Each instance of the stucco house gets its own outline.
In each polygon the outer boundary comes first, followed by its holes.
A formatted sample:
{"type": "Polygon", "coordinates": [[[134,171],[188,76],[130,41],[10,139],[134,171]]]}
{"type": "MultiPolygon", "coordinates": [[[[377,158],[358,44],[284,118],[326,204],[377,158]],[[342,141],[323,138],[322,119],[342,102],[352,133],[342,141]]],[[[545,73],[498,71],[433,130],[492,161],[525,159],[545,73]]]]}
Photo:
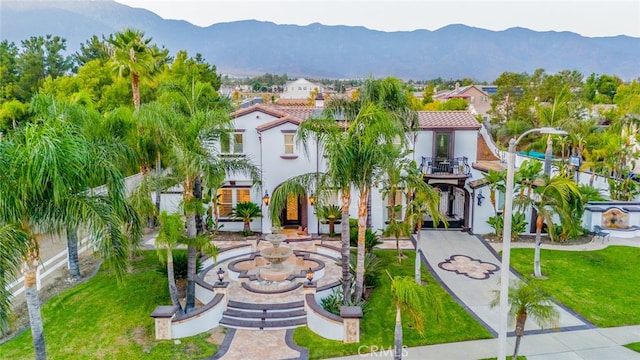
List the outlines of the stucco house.
{"type": "MultiPolygon", "coordinates": [[[[229,177],[220,191],[222,201],[221,220],[225,230],[241,230],[242,224],[227,217],[231,210],[240,201],[251,201],[262,206],[263,218],[252,221],[251,230],[270,234],[273,221],[269,216],[268,205],[262,201],[263,197],[270,194],[287,179],[301,174],[325,170],[321,151],[315,143],[308,144],[308,155],[299,148],[295,141],[295,134],[300,123],[321,112],[323,107],[280,107],[272,105],[257,104],[235,111],[232,115],[234,129],[231,144],[217,149],[225,156],[242,156],[253,161],[262,171],[261,187],[252,186],[248,178],[229,177]]],[[[413,158],[420,165],[425,181],[441,190],[441,212],[447,216],[450,228],[470,229],[473,202],[471,190],[467,183],[472,179],[480,177],[480,172],[469,165],[476,160],[480,125],[473,115],[466,111],[447,111],[439,112],[423,111],[418,113],[420,128],[412,140],[413,158]]],[[[286,209],[280,215],[280,223],[284,226],[307,228],[310,234],[327,232],[317,217],[308,195],[288,201],[286,209]]],[[[386,228],[388,199],[382,196],[379,189],[373,189],[371,199],[371,227],[375,230],[386,228]]],[[[351,215],[356,218],[357,202],[352,200],[351,215]]],[[[427,217],[424,227],[429,227],[434,225],[427,217]]],[[[338,205],[337,193],[334,204],[338,205]]],[[[401,199],[404,205],[407,199],[401,199]]],[[[357,190],[352,193],[357,197],[357,190]]]]}
{"type": "Polygon", "coordinates": [[[491,110],[491,100],[489,92],[487,92],[495,88],[492,87],[476,85],[462,86],[457,82],[454,90],[447,90],[438,92],[433,96],[434,100],[439,100],[444,101],[455,98],[464,98],[469,104],[469,111],[474,115],[481,115],[486,121],[488,118],[488,111],[491,110]]]}
{"type": "Polygon", "coordinates": [[[283,91],[280,95],[280,99],[308,99],[310,96],[312,91],[317,88],[319,93],[323,93],[324,89],[322,85],[313,83],[303,78],[300,78],[295,80],[287,82],[283,87],[283,91]]]}

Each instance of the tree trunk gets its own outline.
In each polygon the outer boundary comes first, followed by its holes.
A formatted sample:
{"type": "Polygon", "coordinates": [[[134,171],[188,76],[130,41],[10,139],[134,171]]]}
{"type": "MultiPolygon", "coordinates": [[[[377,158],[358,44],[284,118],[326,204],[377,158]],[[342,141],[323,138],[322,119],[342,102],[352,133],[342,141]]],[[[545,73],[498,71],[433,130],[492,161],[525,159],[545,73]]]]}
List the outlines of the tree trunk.
{"type": "MultiPolygon", "coordinates": [[[[197,176],[194,180],[193,194],[197,201],[202,202],[203,197],[202,190],[202,184],[201,177],[197,176]]],[[[202,218],[202,214],[195,213],[195,221],[197,235],[204,232],[204,227],[202,218]]]]}
{"type": "Polygon", "coordinates": [[[248,233],[251,231],[250,228],[250,221],[244,221],[243,232],[248,233]]]}
{"type": "Polygon", "coordinates": [[[515,327],[516,340],[514,348],[514,351],[512,359],[516,360],[519,352],[519,348],[521,340],[524,335],[524,330],[527,317],[527,312],[525,311],[519,313],[516,320],[516,329],[515,327]]]}
{"type": "Polygon", "coordinates": [[[35,259],[31,259],[25,266],[23,270],[26,298],[34,348],[35,354],[35,358],[38,360],[42,360],[46,359],[46,350],[40,304],[36,284],[36,273],[38,261],[35,259]]]}
{"type": "Polygon", "coordinates": [[[358,208],[358,234],[357,251],[356,274],[355,295],[354,300],[359,301],[362,299],[364,291],[364,274],[365,240],[367,216],[367,201],[370,190],[367,188],[360,193],[358,208]]]}
{"type": "Polygon", "coordinates": [[[175,278],[174,264],[173,259],[172,250],[170,246],[167,249],[167,269],[168,283],[171,300],[173,305],[178,307],[181,314],[183,310],[179,300],[177,293],[177,288],[175,278]]]}
{"type": "Polygon", "coordinates": [[[342,247],[341,251],[343,290],[343,304],[347,305],[350,298],[351,279],[350,266],[350,240],[349,217],[349,209],[351,201],[350,192],[351,191],[343,189],[341,198],[342,200],[341,234],[342,247]]]}
{"type": "Polygon", "coordinates": [[[543,216],[538,215],[536,222],[536,235],[534,255],[534,277],[538,277],[538,278],[542,277],[541,271],[540,260],[541,235],[543,224],[543,216]]]}
{"type": "MultiPolygon", "coordinates": [[[[196,265],[197,251],[192,241],[190,241],[188,245],[188,262],[187,285],[186,300],[185,311],[187,313],[195,308],[195,295],[196,273],[196,265]]],[[[192,213],[187,216],[187,237],[193,240],[196,236],[195,217],[192,213]]]]}
{"type": "MultiPolygon", "coordinates": [[[[421,255],[422,251],[419,247],[416,252],[415,263],[415,272],[414,277],[416,284],[421,285],[422,285],[421,276],[421,255]]],[[[419,245],[419,240],[418,243],[419,245]]]]}
{"type": "Polygon", "coordinates": [[[335,235],[335,219],[332,217],[330,217],[329,220],[329,233],[332,237],[334,233],[335,235]]]}
{"type": "Polygon", "coordinates": [[[77,228],[67,228],[66,234],[67,236],[68,265],[69,269],[69,275],[70,279],[74,280],[78,280],[82,278],[79,267],[78,250],[78,245],[77,228]]]}
{"type": "Polygon", "coordinates": [[[139,86],[139,76],[136,72],[131,72],[131,81],[133,97],[133,101],[135,110],[138,110],[141,104],[139,86]]]}
{"type": "Polygon", "coordinates": [[[396,304],[396,321],[394,335],[394,360],[402,360],[402,354],[403,336],[401,320],[401,312],[400,307],[396,304]]]}
{"type": "MultiPolygon", "coordinates": [[[[161,189],[159,184],[158,183],[156,187],[155,198],[155,203],[157,214],[160,214],[161,198],[161,189]]],[[[156,156],[155,167],[155,171],[157,180],[155,181],[158,181],[161,175],[161,161],[160,152],[157,152],[156,156]]],[[[154,225],[158,225],[157,219],[155,219],[154,224],[154,225]]]]}

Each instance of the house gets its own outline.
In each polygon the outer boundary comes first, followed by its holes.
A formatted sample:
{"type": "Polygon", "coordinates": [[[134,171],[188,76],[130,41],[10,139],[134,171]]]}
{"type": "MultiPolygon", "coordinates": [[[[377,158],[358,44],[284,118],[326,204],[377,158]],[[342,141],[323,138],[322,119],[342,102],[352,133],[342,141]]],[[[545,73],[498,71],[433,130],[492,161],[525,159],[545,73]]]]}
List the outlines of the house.
{"type": "Polygon", "coordinates": [[[441,91],[433,95],[434,100],[439,100],[444,101],[455,98],[464,98],[469,104],[469,111],[473,114],[482,116],[484,120],[488,119],[488,111],[491,110],[491,103],[490,92],[495,92],[497,88],[490,86],[470,85],[461,87],[459,83],[456,83],[454,90],[441,91]]]}
{"type": "MultiPolygon", "coordinates": [[[[314,143],[308,144],[308,153],[304,152],[295,141],[295,134],[300,123],[321,112],[323,107],[281,107],[273,105],[256,104],[249,107],[239,109],[231,115],[234,129],[231,141],[218,149],[223,156],[241,156],[251,160],[262,170],[261,187],[252,186],[250,179],[236,176],[227,178],[224,186],[219,192],[222,204],[220,212],[220,218],[225,230],[236,231],[242,229],[242,224],[229,218],[230,211],[238,202],[251,201],[262,206],[263,218],[252,221],[251,230],[270,234],[273,222],[269,215],[268,206],[263,200],[285,181],[295,176],[324,170],[325,166],[320,148],[314,143]]],[[[450,228],[469,229],[473,204],[471,190],[467,184],[470,179],[480,177],[480,172],[471,168],[470,163],[476,159],[479,123],[469,111],[423,111],[418,114],[420,128],[411,141],[412,159],[418,163],[424,175],[424,180],[441,191],[441,212],[447,216],[450,228]]],[[[311,193],[303,197],[289,199],[278,221],[284,226],[307,228],[309,233],[328,233],[315,214],[313,204],[309,200],[311,193]]],[[[383,229],[388,218],[388,199],[384,198],[379,189],[372,189],[370,220],[373,230],[383,229]]],[[[353,201],[349,212],[356,218],[357,202],[353,201]]],[[[426,228],[434,225],[428,217],[425,223],[426,228]]],[[[338,194],[331,201],[338,206],[338,194]]],[[[406,204],[406,199],[401,199],[402,205],[406,204]]]]}
{"type": "Polygon", "coordinates": [[[289,81],[283,86],[283,91],[280,95],[280,99],[308,99],[313,91],[317,89],[319,93],[323,93],[324,89],[322,85],[316,84],[309,81],[303,78],[298,79],[293,81],[289,81]]]}

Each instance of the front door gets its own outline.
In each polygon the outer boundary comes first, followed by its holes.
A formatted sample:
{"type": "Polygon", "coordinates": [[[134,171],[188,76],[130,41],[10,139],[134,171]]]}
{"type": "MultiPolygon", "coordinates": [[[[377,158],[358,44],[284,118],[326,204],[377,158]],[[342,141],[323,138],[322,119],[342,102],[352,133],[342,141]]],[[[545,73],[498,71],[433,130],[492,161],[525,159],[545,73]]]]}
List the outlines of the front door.
{"type": "Polygon", "coordinates": [[[294,194],[290,194],[287,198],[286,206],[281,215],[281,224],[284,226],[301,226],[301,207],[300,198],[294,194]]]}

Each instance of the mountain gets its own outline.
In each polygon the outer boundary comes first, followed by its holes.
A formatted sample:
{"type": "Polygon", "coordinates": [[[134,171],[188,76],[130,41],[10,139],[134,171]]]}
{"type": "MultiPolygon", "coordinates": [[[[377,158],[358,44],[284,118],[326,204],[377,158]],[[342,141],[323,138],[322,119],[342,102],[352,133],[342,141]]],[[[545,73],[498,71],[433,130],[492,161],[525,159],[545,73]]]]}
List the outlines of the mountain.
{"type": "Polygon", "coordinates": [[[385,32],[350,26],[327,26],[316,23],[307,26],[285,25],[250,20],[215,24],[208,27],[199,27],[184,21],[165,20],[147,10],[133,8],[108,0],[79,1],[3,0],[0,4],[0,39],[14,41],[19,47],[20,41],[30,37],[49,34],[58,35],[67,39],[68,52],[73,53],[92,35],[105,36],[128,27],[140,28],[159,45],[163,45],[174,54],[179,50],[187,50],[190,55],[201,53],[208,62],[216,65],[220,74],[253,75],[269,73],[318,78],[353,78],[391,76],[407,79],[458,78],[469,77],[483,81],[494,81],[503,71],[532,73],[539,67],[551,73],[563,70],[578,70],[585,76],[592,73],[616,75],[626,80],[640,77],[638,58],[640,51],[640,38],[624,36],[591,38],[568,32],[538,32],[522,28],[513,28],[502,31],[493,31],[461,25],[450,25],[434,31],[422,30],[395,32],[385,32]]]}

